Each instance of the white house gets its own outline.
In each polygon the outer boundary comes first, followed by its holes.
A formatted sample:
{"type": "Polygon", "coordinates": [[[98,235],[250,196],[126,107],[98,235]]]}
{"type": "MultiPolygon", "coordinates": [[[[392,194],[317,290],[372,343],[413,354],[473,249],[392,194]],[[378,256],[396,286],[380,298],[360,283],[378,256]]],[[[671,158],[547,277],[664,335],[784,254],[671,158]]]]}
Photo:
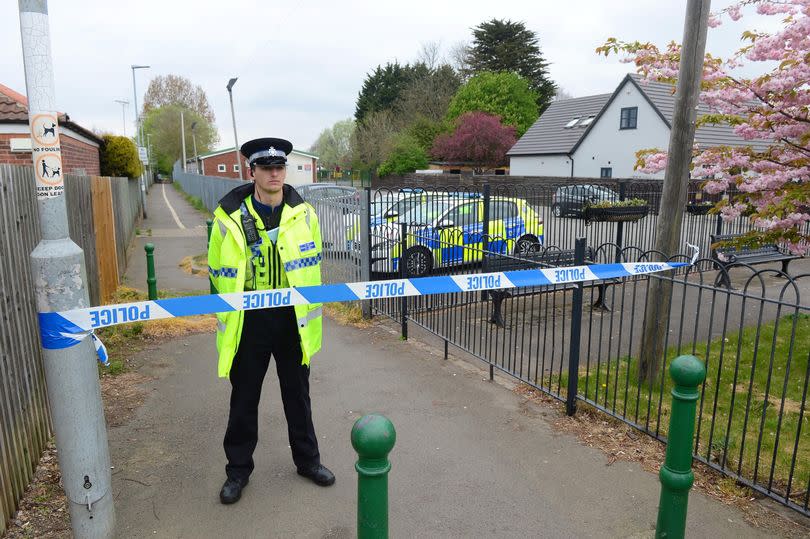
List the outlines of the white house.
{"type": "MultiPolygon", "coordinates": [[[[663,172],[654,175],[644,174],[634,170],[637,151],[650,148],[667,150],[675,101],[673,86],[663,83],[641,81],[639,75],[629,74],[621,82],[613,93],[556,101],[552,103],[534,124],[507,153],[510,159],[510,175],[564,177],[663,178],[663,172]]],[[[734,134],[732,128],[726,125],[708,125],[696,129],[695,142],[704,147],[723,145],[736,146],[753,144],[734,134]]],[[[697,114],[708,112],[708,108],[701,104],[697,114]]]]}

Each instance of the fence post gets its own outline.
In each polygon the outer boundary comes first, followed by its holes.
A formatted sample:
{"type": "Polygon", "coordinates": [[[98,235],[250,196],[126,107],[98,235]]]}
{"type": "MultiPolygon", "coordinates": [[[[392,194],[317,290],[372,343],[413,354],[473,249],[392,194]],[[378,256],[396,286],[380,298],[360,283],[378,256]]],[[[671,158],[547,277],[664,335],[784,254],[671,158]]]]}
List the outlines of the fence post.
{"type": "MultiPolygon", "coordinates": [[[[572,417],[576,412],[576,400],[578,388],[578,374],[580,355],[581,325],[582,319],[584,282],[578,282],[573,292],[572,300],[571,331],[569,345],[569,358],[566,409],[566,414],[572,417]]],[[[576,238],[575,243],[575,266],[583,266],[585,262],[586,238],[576,238]]]]}
{"type": "MultiPolygon", "coordinates": [[[[483,224],[482,231],[483,236],[482,239],[482,261],[487,255],[489,248],[489,237],[490,227],[489,229],[490,215],[491,189],[490,183],[488,183],[483,186],[483,211],[482,220],[483,224]]],[[[481,301],[485,302],[487,298],[487,291],[481,291],[481,301]]]]}
{"type": "Polygon", "coordinates": [[[351,432],[351,444],[359,456],[355,466],[358,473],[357,520],[357,539],[386,539],[388,535],[388,474],[392,466],[387,458],[396,441],[396,432],[391,421],[382,415],[373,414],[362,417],[355,422],[351,432]]]}
{"type": "Polygon", "coordinates": [[[671,391],[672,403],[665,462],[660,471],[661,491],[656,529],[656,538],[683,538],[685,534],[688,495],[694,480],[692,469],[692,446],[694,437],[696,402],[699,397],[698,387],[704,380],[706,373],[704,365],[697,357],[690,355],[683,355],[676,358],[670,366],[670,374],[675,384],[671,391]]]}
{"type": "MultiPolygon", "coordinates": [[[[615,262],[618,263],[622,262],[621,258],[621,253],[623,246],[623,222],[619,221],[617,224],[616,235],[616,240],[615,240],[617,247],[616,249],[615,262]]],[[[619,180],[619,200],[622,201],[626,200],[626,180],[619,180]]]]}
{"type": "MultiPolygon", "coordinates": [[[[359,260],[360,268],[360,281],[371,281],[371,275],[372,260],[371,249],[371,217],[370,213],[371,205],[371,191],[368,186],[363,191],[361,199],[360,212],[359,234],[360,248],[359,260]]],[[[372,306],[371,299],[361,302],[362,315],[364,319],[371,319],[372,315],[372,306]]]]}
{"type": "MultiPolygon", "coordinates": [[[[210,239],[212,231],[213,223],[213,219],[206,219],[207,231],[207,250],[210,245],[210,239]]],[[[217,290],[214,284],[212,276],[209,273],[209,284],[210,294],[216,294],[217,290]]]]}
{"type": "Polygon", "coordinates": [[[147,275],[148,297],[149,300],[154,300],[158,299],[157,294],[156,278],[155,274],[154,259],[154,252],[155,246],[151,243],[147,243],[144,247],[146,253],[147,267],[147,275]]]}
{"type": "MultiPolygon", "coordinates": [[[[400,275],[402,279],[407,279],[408,277],[407,267],[405,263],[405,255],[407,248],[407,241],[408,225],[404,222],[400,224],[401,228],[399,268],[400,270],[400,275]]],[[[407,297],[401,297],[401,335],[403,340],[407,340],[408,336],[407,315],[407,297]]]]}

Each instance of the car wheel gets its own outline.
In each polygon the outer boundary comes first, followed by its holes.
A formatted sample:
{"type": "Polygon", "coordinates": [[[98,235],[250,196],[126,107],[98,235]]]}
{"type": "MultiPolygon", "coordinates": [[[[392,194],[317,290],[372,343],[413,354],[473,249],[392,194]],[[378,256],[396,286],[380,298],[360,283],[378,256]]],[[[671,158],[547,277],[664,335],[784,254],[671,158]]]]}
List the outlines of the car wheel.
{"type": "Polygon", "coordinates": [[[562,212],[560,204],[556,204],[552,206],[552,213],[555,217],[559,217],[558,218],[562,216],[562,212]]]}
{"type": "Polygon", "coordinates": [[[404,263],[409,277],[420,277],[428,274],[432,269],[433,264],[432,257],[429,251],[423,247],[412,247],[405,252],[404,263]]]}
{"type": "Polygon", "coordinates": [[[538,252],[540,248],[540,245],[536,237],[527,235],[519,238],[515,245],[514,252],[515,255],[523,255],[527,254],[531,252],[538,252]]]}

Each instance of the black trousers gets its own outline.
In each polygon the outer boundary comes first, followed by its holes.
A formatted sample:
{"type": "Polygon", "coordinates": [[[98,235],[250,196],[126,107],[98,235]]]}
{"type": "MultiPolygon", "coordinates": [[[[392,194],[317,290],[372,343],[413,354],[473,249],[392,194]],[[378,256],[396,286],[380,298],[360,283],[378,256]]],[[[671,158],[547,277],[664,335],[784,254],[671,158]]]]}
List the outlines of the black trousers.
{"type": "Polygon", "coordinates": [[[320,464],[318,445],[312,421],[309,391],[309,367],[301,364],[302,354],[294,311],[292,307],[246,311],[241,338],[230,374],[230,380],[232,387],[228,425],[224,440],[224,448],[227,458],[226,473],[228,477],[236,479],[247,479],[254,469],[253,455],[258,439],[258,407],[264,378],[268,368],[271,354],[275,360],[285,415],[287,420],[289,441],[294,462],[298,469],[311,467],[320,464]]]}

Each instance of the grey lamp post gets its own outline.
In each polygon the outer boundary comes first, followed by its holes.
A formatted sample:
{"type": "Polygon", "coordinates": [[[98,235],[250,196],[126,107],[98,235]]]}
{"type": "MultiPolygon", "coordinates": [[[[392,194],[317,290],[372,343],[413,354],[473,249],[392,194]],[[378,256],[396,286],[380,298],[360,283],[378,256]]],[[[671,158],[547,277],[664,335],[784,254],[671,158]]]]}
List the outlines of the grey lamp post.
{"type": "MultiPolygon", "coordinates": [[[[151,66],[145,65],[136,65],[131,65],[133,84],[134,105],[136,126],[136,133],[139,149],[142,145],[142,136],[141,127],[139,119],[140,118],[137,97],[135,70],[138,69],[146,69],[151,66]]],[[[146,186],[143,172],[140,177],[142,205],[142,215],[145,220],[147,218],[146,211],[146,186]]]]}
{"type": "Polygon", "coordinates": [[[238,165],[239,175],[240,180],[244,180],[239,149],[239,145],[236,126],[234,111],[232,92],[232,89],[236,82],[238,78],[236,77],[230,79],[226,87],[229,94],[230,104],[231,109],[234,132],[235,145],[236,161],[238,165]]]}
{"type": "Polygon", "coordinates": [[[123,129],[123,136],[126,136],[126,107],[129,103],[128,101],[124,100],[116,99],[114,101],[122,105],[122,109],[123,129]]]}
{"type": "Polygon", "coordinates": [[[193,121],[191,125],[193,145],[194,156],[195,160],[195,164],[196,174],[200,174],[199,160],[197,150],[195,129],[197,122],[193,121]]]}

